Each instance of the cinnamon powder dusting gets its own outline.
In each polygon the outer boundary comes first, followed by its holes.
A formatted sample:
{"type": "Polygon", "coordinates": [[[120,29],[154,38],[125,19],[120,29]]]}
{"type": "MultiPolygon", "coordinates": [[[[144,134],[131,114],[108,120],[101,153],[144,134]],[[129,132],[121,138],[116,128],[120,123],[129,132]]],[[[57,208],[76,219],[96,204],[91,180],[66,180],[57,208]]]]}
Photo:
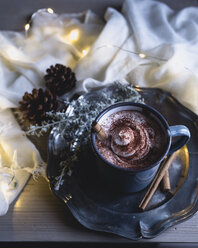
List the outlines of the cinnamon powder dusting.
{"type": "Polygon", "coordinates": [[[107,139],[103,141],[96,137],[96,144],[100,153],[104,158],[118,167],[138,169],[148,167],[152,164],[155,163],[165,150],[165,144],[166,136],[164,131],[162,127],[153,119],[149,116],[136,111],[126,110],[114,113],[105,119],[100,124],[105,131],[107,139]]]}

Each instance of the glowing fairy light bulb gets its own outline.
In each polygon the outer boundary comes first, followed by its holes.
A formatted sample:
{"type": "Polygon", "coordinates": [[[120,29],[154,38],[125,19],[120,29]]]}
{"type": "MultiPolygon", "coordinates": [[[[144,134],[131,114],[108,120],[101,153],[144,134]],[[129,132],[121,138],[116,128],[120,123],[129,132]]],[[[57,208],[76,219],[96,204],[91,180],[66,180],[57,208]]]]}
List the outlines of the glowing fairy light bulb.
{"type": "Polygon", "coordinates": [[[146,58],[146,54],[142,53],[137,54],[139,55],[139,57],[143,59],[144,58],[146,58]]]}
{"type": "Polygon", "coordinates": [[[69,33],[69,37],[70,41],[74,41],[78,40],[79,36],[79,30],[75,29],[73,30],[69,33]]]}
{"type": "Polygon", "coordinates": [[[81,53],[82,53],[82,57],[86,56],[90,49],[88,48],[84,49],[83,49],[81,53]]]}
{"type": "Polygon", "coordinates": [[[55,11],[51,8],[47,8],[47,12],[51,14],[55,13],[53,12],[55,11]]]}
{"type": "Polygon", "coordinates": [[[26,32],[27,31],[30,29],[30,24],[28,22],[27,25],[26,23],[24,27],[26,32]]]}
{"type": "Polygon", "coordinates": [[[87,55],[87,51],[86,50],[82,50],[82,52],[83,56],[87,55]]]}

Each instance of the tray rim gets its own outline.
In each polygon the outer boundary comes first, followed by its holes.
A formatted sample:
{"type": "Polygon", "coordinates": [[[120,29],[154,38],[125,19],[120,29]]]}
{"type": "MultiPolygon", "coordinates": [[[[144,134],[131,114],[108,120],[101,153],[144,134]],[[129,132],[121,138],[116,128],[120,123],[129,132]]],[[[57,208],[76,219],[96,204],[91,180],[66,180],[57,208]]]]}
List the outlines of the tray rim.
{"type": "MultiPolygon", "coordinates": [[[[151,239],[156,237],[169,228],[173,226],[183,222],[192,217],[198,210],[198,182],[196,185],[196,193],[193,200],[191,204],[187,207],[175,213],[175,217],[171,219],[171,221],[165,219],[162,221],[163,225],[157,230],[153,229],[154,230],[150,233],[143,229],[143,223],[144,222],[140,221],[139,222],[140,231],[138,236],[131,237],[131,232],[129,235],[120,233],[120,230],[116,231],[115,229],[112,233],[112,231],[101,227],[101,224],[98,225],[94,223],[94,224],[88,221],[86,221],[77,213],[79,212],[75,210],[75,207],[71,200],[70,194],[62,195],[57,191],[53,188],[53,180],[50,179],[49,171],[48,170],[48,165],[47,168],[47,177],[49,181],[49,185],[51,190],[56,196],[58,198],[65,203],[71,212],[74,217],[84,226],[89,229],[92,230],[114,234],[133,240],[139,240],[143,238],[147,239],[151,239]]],[[[161,94],[166,94],[166,97],[170,98],[172,101],[189,114],[198,120],[198,115],[186,107],[182,104],[169,92],[165,90],[158,88],[153,88],[134,86],[134,89],[138,91],[138,93],[144,91],[144,92],[149,91],[156,91],[161,94]]],[[[50,140],[53,135],[53,128],[49,136],[49,140],[50,140]]],[[[49,142],[48,143],[48,150],[49,148],[49,142]]],[[[49,152],[48,154],[48,160],[49,158],[49,152]]]]}

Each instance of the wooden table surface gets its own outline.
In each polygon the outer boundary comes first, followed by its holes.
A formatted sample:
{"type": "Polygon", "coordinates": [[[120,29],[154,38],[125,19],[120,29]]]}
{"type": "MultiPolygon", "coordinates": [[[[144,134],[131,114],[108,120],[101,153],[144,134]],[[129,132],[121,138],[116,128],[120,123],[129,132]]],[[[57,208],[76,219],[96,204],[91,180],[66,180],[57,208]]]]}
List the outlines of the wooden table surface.
{"type": "MultiPolygon", "coordinates": [[[[0,241],[54,241],[61,242],[59,241],[72,242],[95,242],[118,243],[131,243],[130,240],[113,235],[89,230],[85,228],[77,222],[63,203],[53,195],[49,188],[48,182],[45,179],[41,178],[37,181],[35,181],[31,178],[20,196],[10,207],[8,213],[4,216],[0,217],[0,241]]],[[[146,240],[146,242],[198,242],[198,212],[191,219],[169,229],[154,239],[146,240]]],[[[145,240],[137,242],[145,242],[145,240]]]]}
{"type": "MultiPolygon", "coordinates": [[[[13,246],[12,242],[42,242],[42,246],[48,247],[57,247],[56,244],[50,242],[59,242],[59,247],[64,247],[68,243],[70,248],[75,245],[86,244],[86,247],[90,247],[91,243],[95,245],[91,247],[96,247],[101,244],[101,247],[111,247],[113,243],[117,248],[120,244],[132,247],[133,241],[113,235],[89,230],[80,225],[74,218],[64,204],[57,199],[52,193],[49,188],[48,182],[41,177],[37,182],[31,178],[19,197],[10,207],[8,213],[4,216],[0,217],[0,242],[10,242],[8,243],[0,243],[0,247],[13,246]]],[[[100,1],[90,0],[86,0],[82,1],[78,0],[35,0],[14,0],[10,1],[4,0],[0,0],[0,30],[22,30],[26,21],[28,16],[37,9],[45,7],[51,7],[59,13],[68,12],[77,12],[85,10],[89,8],[102,15],[108,5],[119,9],[122,2],[121,0],[104,0],[100,1]]],[[[146,242],[148,247],[155,247],[153,243],[158,244],[157,247],[168,247],[162,245],[165,242],[191,242],[191,246],[196,247],[196,243],[193,246],[192,242],[198,242],[198,212],[191,219],[169,229],[157,237],[151,240],[143,240],[135,244],[135,247],[142,246],[146,242]]],[[[177,10],[189,5],[194,6],[198,6],[197,0],[185,0],[179,1],[163,0],[177,10]]],[[[20,247],[21,243],[15,243],[13,247],[20,247]]],[[[190,247],[189,243],[187,246],[180,245],[177,247],[190,247]]],[[[33,243],[30,244],[27,247],[33,247],[33,243]]],[[[172,247],[170,243],[169,247],[172,247]]]]}

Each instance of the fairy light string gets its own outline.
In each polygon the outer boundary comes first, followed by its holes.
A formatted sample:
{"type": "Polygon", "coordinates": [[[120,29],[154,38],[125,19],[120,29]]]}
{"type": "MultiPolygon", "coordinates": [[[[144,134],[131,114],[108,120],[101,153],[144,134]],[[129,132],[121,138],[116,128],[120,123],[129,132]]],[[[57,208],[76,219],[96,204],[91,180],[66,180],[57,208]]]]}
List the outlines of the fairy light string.
{"type": "MultiPolygon", "coordinates": [[[[78,60],[83,58],[89,54],[89,52],[94,52],[100,49],[102,49],[106,48],[110,49],[115,48],[120,50],[118,51],[126,52],[130,54],[132,54],[144,60],[149,59],[155,60],[163,62],[167,62],[170,58],[163,58],[151,55],[146,53],[142,51],[132,51],[118,46],[113,44],[105,44],[99,47],[92,49],[90,47],[84,48],[80,51],[74,46],[76,41],[77,42],[80,38],[80,30],[76,28],[72,30],[67,35],[61,39],[61,41],[65,41],[70,47],[71,45],[71,51],[75,58],[78,60]]],[[[30,18],[29,22],[24,25],[25,34],[27,37],[31,29],[32,24],[34,20],[37,15],[44,12],[52,15],[57,13],[51,8],[49,6],[48,8],[44,8],[40,9],[33,13],[31,17],[30,18]]],[[[184,68],[184,69],[193,73],[189,68],[185,67],[184,68]]],[[[60,23],[62,24],[61,20],[60,23]]]]}
{"type": "MultiPolygon", "coordinates": [[[[61,41],[65,40],[66,43],[72,47],[72,53],[77,60],[84,58],[85,56],[89,54],[89,52],[94,52],[100,49],[108,48],[110,49],[115,48],[120,50],[120,51],[129,53],[139,57],[139,58],[144,60],[149,59],[155,60],[163,62],[167,62],[170,58],[163,58],[149,54],[146,53],[142,51],[132,51],[118,46],[113,44],[105,44],[99,47],[92,49],[90,47],[86,48],[83,48],[80,52],[74,45],[74,43],[78,41],[80,38],[80,30],[75,28],[76,29],[71,30],[69,34],[62,38],[61,41]],[[65,39],[66,36],[66,41],[65,39]]],[[[25,35],[28,36],[31,26],[32,23],[37,14],[44,12],[50,14],[56,14],[54,10],[50,7],[46,8],[44,8],[40,9],[33,13],[31,17],[29,22],[24,25],[25,35]]],[[[184,66],[184,69],[195,74],[195,72],[191,71],[188,67],[184,66]]],[[[61,20],[60,23],[62,24],[61,20]]]]}
{"type": "Polygon", "coordinates": [[[29,21],[27,21],[29,22],[25,24],[24,27],[26,35],[28,35],[28,33],[31,27],[31,25],[33,21],[37,14],[44,12],[46,13],[53,14],[54,14],[54,10],[51,8],[43,8],[38,10],[32,14],[29,21]]]}
{"type": "MultiPolygon", "coordinates": [[[[139,52],[133,51],[120,47],[116,45],[111,44],[107,44],[99,47],[94,48],[96,49],[85,48],[81,50],[83,51],[77,51],[74,49],[75,56],[79,58],[80,59],[85,57],[90,51],[92,52],[96,51],[100,49],[108,48],[110,49],[115,48],[120,50],[121,51],[129,53],[137,56],[142,59],[155,59],[161,61],[168,61],[168,58],[161,58],[154,56],[146,54],[143,52],[139,52]]],[[[31,28],[31,26],[37,14],[44,12],[50,14],[55,14],[55,11],[51,8],[42,8],[44,9],[40,9],[33,13],[31,17],[29,22],[25,24],[24,28],[25,30],[25,34],[28,35],[31,28]]],[[[76,28],[72,30],[67,34],[66,34],[63,40],[65,40],[67,44],[72,45],[80,39],[80,30],[76,28]]]]}

